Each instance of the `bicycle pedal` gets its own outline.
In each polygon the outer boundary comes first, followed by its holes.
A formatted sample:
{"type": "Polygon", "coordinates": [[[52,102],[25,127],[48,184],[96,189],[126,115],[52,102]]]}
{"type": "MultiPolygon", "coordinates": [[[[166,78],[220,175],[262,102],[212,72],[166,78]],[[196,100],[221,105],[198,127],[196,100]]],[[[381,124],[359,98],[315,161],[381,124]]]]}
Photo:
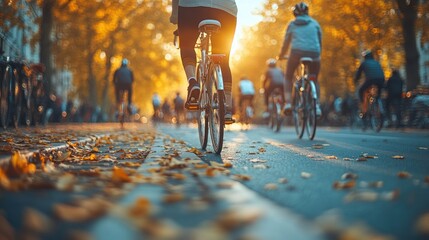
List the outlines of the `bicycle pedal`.
{"type": "Polygon", "coordinates": [[[190,111],[195,111],[199,110],[199,104],[197,103],[186,103],[185,106],[186,109],[190,111]]]}
{"type": "Polygon", "coordinates": [[[225,119],[225,125],[228,125],[232,124],[236,122],[235,119],[231,119],[233,118],[229,119],[225,119]]]}

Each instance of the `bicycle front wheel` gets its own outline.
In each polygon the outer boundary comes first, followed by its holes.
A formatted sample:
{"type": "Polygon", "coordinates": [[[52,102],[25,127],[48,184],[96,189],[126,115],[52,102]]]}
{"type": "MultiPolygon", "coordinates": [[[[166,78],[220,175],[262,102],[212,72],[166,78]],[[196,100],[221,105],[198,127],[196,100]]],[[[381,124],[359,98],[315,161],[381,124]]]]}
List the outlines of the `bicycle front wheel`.
{"type": "Polygon", "coordinates": [[[313,140],[315,136],[317,124],[316,105],[316,99],[313,98],[310,88],[309,89],[308,93],[307,91],[306,106],[306,129],[307,135],[310,140],[313,140]]]}
{"type": "Polygon", "coordinates": [[[211,138],[214,151],[218,154],[222,151],[225,121],[225,95],[224,90],[219,90],[217,84],[219,82],[223,82],[223,79],[221,70],[220,65],[216,64],[211,66],[209,72],[209,76],[210,81],[206,84],[210,94],[209,121],[209,125],[211,138]]]}
{"type": "Polygon", "coordinates": [[[296,133],[299,139],[301,139],[304,133],[306,118],[304,109],[305,103],[305,99],[302,95],[301,97],[300,89],[299,91],[300,86],[296,85],[293,90],[293,114],[294,122],[296,133]]]}
{"type": "Polygon", "coordinates": [[[200,85],[201,89],[201,91],[199,101],[199,106],[197,119],[198,127],[199,138],[201,147],[204,151],[206,149],[208,140],[208,113],[210,109],[210,100],[209,96],[211,95],[211,89],[206,87],[206,86],[210,86],[210,82],[209,84],[210,79],[207,80],[207,82],[203,81],[203,71],[202,66],[198,63],[197,70],[197,80],[200,85]]]}

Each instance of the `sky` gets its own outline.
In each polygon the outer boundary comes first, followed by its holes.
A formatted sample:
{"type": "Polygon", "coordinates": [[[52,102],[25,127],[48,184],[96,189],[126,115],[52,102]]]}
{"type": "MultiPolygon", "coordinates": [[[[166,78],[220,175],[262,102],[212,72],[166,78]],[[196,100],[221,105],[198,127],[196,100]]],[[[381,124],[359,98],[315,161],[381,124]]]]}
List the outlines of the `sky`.
{"type": "Polygon", "coordinates": [[[239,40],[243,34],[243,28],[246,27],[254,25],[259,21],[262,19],[258,16],[253,14],[255,13],[257,9],[261,9],[263,4],[266,0],[236,0],[236,3],[238,8],[237,25],[236,32],[231,52],[234,53],[238,46],[238,42],[239,40]]]}

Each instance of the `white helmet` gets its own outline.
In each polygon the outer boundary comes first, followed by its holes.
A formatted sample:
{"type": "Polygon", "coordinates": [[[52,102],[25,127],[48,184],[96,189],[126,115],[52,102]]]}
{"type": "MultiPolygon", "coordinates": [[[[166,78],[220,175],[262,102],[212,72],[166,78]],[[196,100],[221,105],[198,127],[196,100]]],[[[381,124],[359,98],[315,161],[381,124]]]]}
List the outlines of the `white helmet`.
{"type": "Polygon", "coordinates": [[[122,65],[126,65],[124,66],[128,65],[129,62],[128,59],[124,58],[123,60],[122,58],[122,65]]]}

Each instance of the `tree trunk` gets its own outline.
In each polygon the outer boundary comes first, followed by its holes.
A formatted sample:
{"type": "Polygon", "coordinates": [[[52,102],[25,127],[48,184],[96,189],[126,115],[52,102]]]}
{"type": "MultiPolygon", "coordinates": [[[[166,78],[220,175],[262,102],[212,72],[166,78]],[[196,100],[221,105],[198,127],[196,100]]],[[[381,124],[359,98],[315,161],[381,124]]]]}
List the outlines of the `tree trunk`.
{"type": "Polygon", "coordinates": [[[97,105],[97,90],[96,81],[94,73],[93,66],[95,52],[92,46],[93,45],[94,31],[92,28],[93,23],[92,22],[92,21],[88,19],[87,24],[86,31],[87,29],[87,52],[88,50],[87,59],[88,81],[88,97],[89,103],[92,107],[96,107],[97,105]]]}
{"type": "Polygon", "coordinates": [[[46,88],[48,94],[51,90],[52,84],[53,67],[52,60],[52,47],[51,36],[53,24],[53,11],[55,4],[55,0],[44,0],[42,7],[42,17],[40,29],[40,62],[45,65],[46,70],[44,75],[46,82],[46,88]]]}
{"type": "Polygon", "coordinates": [[[109,46],[108,47],[106,52],[105,67],[104,82],[104,86],[102,94],[103,104],[103,111],[107,113],[109,112],[111,104],[111,102],[108,96],[109,96],[110,84],[111,79],[110,78],[111,69],[112,69],[111,59],[114,55],[114,51],[115,41],[114,37],[111,37],[109,46]]]}
{"type": "Polygon", "coordinates": [[[414,90],[420,83],[419,57],[419,53],[417,48],[416,35],[416,28],[417,12],[419,0],[397,0],[398,5],[400,12],[400,18],[402,26],[404,40],[403,44],[405,52],[406,66],[406,74],[407,90],[414,90]]]}

